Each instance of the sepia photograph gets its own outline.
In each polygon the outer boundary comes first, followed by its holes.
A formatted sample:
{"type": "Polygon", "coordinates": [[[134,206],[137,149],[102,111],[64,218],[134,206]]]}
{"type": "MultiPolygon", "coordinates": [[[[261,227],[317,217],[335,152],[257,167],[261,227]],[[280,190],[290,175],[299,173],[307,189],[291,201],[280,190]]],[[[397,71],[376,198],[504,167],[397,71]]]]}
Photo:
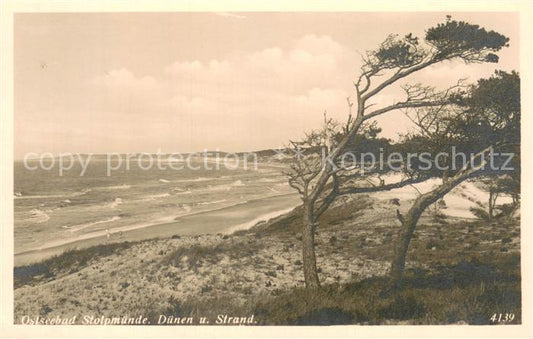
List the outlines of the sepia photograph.
{"type": "Polygon", "coordinates": [[[481,329],[530,325],[530,304],[524,304],[525,268],[530,267],[531,239],[525,239],[521,213],[531,213],[522,202],[524,157],[530,162],[531,125],[522,145],[524,131],[521,51],[523,13],[517,10],[486,11],[481,7],[471,11],[249,11],[19,11],[12,13],[12,161],[4,160],[12,175],[8,194],[12,219],[4,219],[4,233],[13,237],[7,267],[13,283],[2,283],[12,296],[2,301],[12,309],[11,325],[69,326],[82,325],[149,328],[174,328],[174,334],[186,327],[252,327],[277,326],[335,328],[348,325],[368,328],[427,325],[481,329]]]}

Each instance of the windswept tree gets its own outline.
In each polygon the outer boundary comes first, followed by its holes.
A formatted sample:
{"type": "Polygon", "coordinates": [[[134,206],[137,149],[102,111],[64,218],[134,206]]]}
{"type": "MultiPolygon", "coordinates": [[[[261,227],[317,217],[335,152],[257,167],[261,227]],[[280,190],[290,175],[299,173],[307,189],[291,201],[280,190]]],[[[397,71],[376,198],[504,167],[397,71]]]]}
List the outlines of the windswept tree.
{"type": "Polygon", "coordinates": [[[494,177],[491,176],[481,179],[482,187],[488,194],[487,209],[475,207],[470,209],[476,216],[489,222],[511,216],[519,206],[520,186],[519,173],[512,173],[494,177]],[[508,204],[498,205],[498,198],[503,195],[512,197],[512,203],[508,204]]]}
{"type": "MultiPolygon", "coordinates": [[[[407,79],[414,74],[431,66],[447,61],[461,61],[467,63],[498,62],[498,57],[495,53],[508,44],[508,38],[494,31],[488,31],[479,26],[447,17],[447,21],[427,30],[423,39],[408,34],[404,36],[390,35],[374,50],[367,52],[358,77],[354,83],[355,89],[355,102],[348,101],[348,115],[346,121],[336,127],[342,133],[333,141],[328,131],[323,134],[322,146],[327,151],[323,157],[317,159],[311,155],[296,157],[288,175],[290,185],[299,191],[303,204],[302,248],[304,278],[307,288],[318,288],[320,284],[317,270],[314,239],[320,216],[340,194],[362,192],[357,187],[353,187],[354,178],[360,177],[360,173],[354,165],[338,166],[345,163],[345,153],[364,125],[371,119],[396,110],[439,106],[446,105],[454,93],[454,89],[437,90],[433,87],[420,85],[402,86],[405,95],[396,101],[386,105],[378,106],[376,100],[387,89],[394,86],[401,86],[403,80],[407,79]]],[[[303,147],[300,143],[292,143],[295,148],[303,147]]],[[[326,123],[325,130],[329,129],[326,123]]]]}
{"type": "MultiPolygon", "coordinates": [[[[400,217],[401,227],[395,247],[390,274],[393,289],[399,288],[402,281],[408,249],[419,219],[428,206],[441,199],[454,188],[466,180],[475,177],[482,177],[496,178],[503,175],[515,177],[519,170],[520,118],[520,78],[516,72],[509,73],[498,71],[490,78],[481,80],[467,91],[454,98],[454,104],[446,110],[420,109],[412,120],[421,128],[421,138],[429,145],[445,145],[454,147],[456,159],[449,159],[444,171],[431,172],[433,177],[441,177],[442,183],[430,191],[418,196],[406,214],[400,217]]],[[[448,149],[448,158],[454,155],[448,149]]]]}

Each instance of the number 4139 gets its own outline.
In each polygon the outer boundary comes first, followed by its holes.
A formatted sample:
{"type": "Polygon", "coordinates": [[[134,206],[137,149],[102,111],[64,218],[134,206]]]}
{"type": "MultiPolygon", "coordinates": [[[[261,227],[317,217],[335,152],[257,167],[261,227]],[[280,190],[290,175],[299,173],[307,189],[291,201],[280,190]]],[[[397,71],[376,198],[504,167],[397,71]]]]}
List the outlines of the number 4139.
{"type": "Polygon", "coordinates": [[[494,323],[499,322],[512,322],[515,318],[515,314],[513,313],[495,313],[490,317],[490,321],[494,323]]]}

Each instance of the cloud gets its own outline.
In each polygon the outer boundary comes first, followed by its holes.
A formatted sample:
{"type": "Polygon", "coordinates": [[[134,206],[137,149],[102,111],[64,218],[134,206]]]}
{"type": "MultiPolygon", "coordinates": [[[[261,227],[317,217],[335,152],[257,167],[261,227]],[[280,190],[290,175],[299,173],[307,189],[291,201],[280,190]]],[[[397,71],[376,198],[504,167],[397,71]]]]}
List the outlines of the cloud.
{"type": "MultiPolygon", "coordinates": [[[[329,117],[345,122],[348,112],[346,98],[353,95],[352,81],[354,76],[350,71],[357,56],[329,36],[309,34],[293,41],[288,47],[272,46],[250,51],[235,51],[230,55],[208,60],[177,60],[162,68],[159,74],[140,76],[124,68],[111,71],[95,78],[93,84],[105,90],[105,94],[100,97],[98,111],[111,110],[114,116],[107,118],[116,135],[124,135],[133,131],[139,140],[154,143],[172,140],[180,147],[184,145],[190,149],[218,148],[230,150],[242,147],[243,139],[251,150],[268,146],[274,147],[302,136],[303,132],[320,126],[325,110],[329,117]],[[127,126],[134,123],[141,126],[127,126]]],[[[456,70],[463,70],[464,65],[442,65],[423,72],[409,81],[427,82],[428,77],[443,83],[457,78],[456,70]]],[[[408,127],[408,120],[400,113],[380,120],[386,136],[391,138],[399,129],[408,127]]],[[[390,88],[372,102],[376,108],[391,104],[404,97],[400,88],[390,88]]]]}
{"type": "Polygon", "coordinates": [[[195,80],[208,81],[210,78],[224,76],[229,76],[232,70],[229,62],[225,60],[221,61],[214,59],[205,64],[197,60],[192,61],[176,62],[166,67],[165,68],[165,72],[176,77],[173,79],[179,81],[181,76],[181,80],[195,80]]]}
{"type": "Polygon", "coordinates": [[[112,70],[103,75],[96,76],[93,80],[94,84],[107,87],[109,89],[143,90],[149,90],[153,89],[157,86],[157,82],[155,78],[150,76],[137,77],[130,71],[124,68],[120,68],[122,69],[112,70]]]}
{"type": "Polygon", "coordinates": [[[228,12],[217,12],[214,14],[219,16],[233,18],[240,19],[246,19],[246,16],[228,12]]]}
{"type": "Polygon", "coordinates": [[[318,36],[311,34],[303,37],[297,41],[295,45],[297,49],[305,50],[315,55],[325,54],[330,55],[334,55],[340,57],[345,52],[343,47],[329,36],[323,35],[318,36]]]}
{"type": "Polygon", "coordinates": [[[199,60],[185,61],[177,61],[165,68],[165,72],[172,77],[172,85],[177,93],[197,96],[208,89],[214,96],[223,92],[231,98],[236,91],[248,96],[268,92],[277,92],[291,95],[295,93],[304,93],[309,89],[315,87],[335,87],[342,86],[341,79],[345,73],[344,65],[348,55],[347,51],[340,45],[327,36],[320,36],[308,35],[294,42],[292,47],[285,49],[274,46],[246,53],[236,53],[231,57],[224,60],[212,60],[205,62],[199,60]]]}
{"type": "Polygon", "coordinates": [[[297,137],[305,130],[319,127],[324,109],[332,116],[345,114],[348,91],[346,87],[350,88],[350,75],[346,68],[352,56],[345,48],[328,36],[307,35],[295,40],[289,47],[272,46],[253,51],[237,51],[229,56],[208,60],[177,60],[162,68],[160,74],[139,76],[124,68],[108,72],[93,79],[93,85],[105,89],[107,94],[100,109],[107,107],[115,113],[111,119],[113,126],[138,123],[139,119],[143,121],[142,128],[131,127],[140,140],[174,139],[177,144],[202,147],[234,149],[246,139],[249,148],[260,148],[267,144],[277,146],[297,137]],[[128,119],[133,113],[136,119],[128,119]]]}
{"type": "Polygon", "coordinates": [[[324,107],[322,111],[328,111],[330,116],[340,117],[344,116],[347,111],[347,103],[346,99],[349,95],[345,90],[339,89],[333,89],[313,88],[302,95],[293,96],[294,101],[308,112],[316,110],[319,107],[324,107]]]}

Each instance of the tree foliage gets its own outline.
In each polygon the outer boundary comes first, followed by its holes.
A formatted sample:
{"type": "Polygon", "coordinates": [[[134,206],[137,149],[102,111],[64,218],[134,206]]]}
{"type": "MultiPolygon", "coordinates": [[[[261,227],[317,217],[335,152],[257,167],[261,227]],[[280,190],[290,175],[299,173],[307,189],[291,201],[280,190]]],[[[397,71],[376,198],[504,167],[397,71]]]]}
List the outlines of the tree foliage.
{"type": "Polygon", "coordinates": [[[472,24],[462,21],[458,21],[452,20],[448,15],[446,22],[438,25],[427,30],[425,40],[436,49],[435,57],[444,59],[453,56],[457,56],[461,58],[466,62],[490,62],[495,63],[499,61],[499,56],[491,52],[499,51],[503,47],[507,47],[509,39],[501,34],[494,31],[488,31],[478,25],[472,24]]]}
{"type": "MultiPolygon", "coordinates": [[[[452,99],[457,98],[460,93],[461,83],[441,91],[431,86],[419,84],[402,86],[404,97],[384,105],[376,105],[376,100],[385,89],[399,84],[400,80],[440,62],[459,60],[467,63],[476,62],[498,62],[495,53],[508,44],[508,38],[500,34],[469,23],[453,21],[449,16],[444,23],[428,29],[423,40],[410,33],[402,37],[398,35],[390,35],[374,50],[366,52],[360,74],[354,83],[355,89],[356,103],[352,103],[348,98],[348,115],[345,122],[335,123],[325,120],[324,132],[319,135],[309,136],[301,142],[293,142],[292,146],[297,149],[308,143],[310,148],[327,150],[326,162],[317,163],[315,154],[295,158],[288,175],[290,185],[298,191],[303,202],[304,224],[302,229],[304,278],[308,287],[315,288],[319,286],[314,247],[314,235],[320,216],[340,194],[368,191],[368,187],[358,187],[361,176],[356,166],[341,167],[337,166],[341,157],[359,140],[363,128],[371,119],[396,110],[434,109],[437,113],[452,103],[452,99]]],[[[420,176],[410,177],[402,183],[382,184],[380,189],[389,189],[399,187],[421,180],[420,176]]]]}

